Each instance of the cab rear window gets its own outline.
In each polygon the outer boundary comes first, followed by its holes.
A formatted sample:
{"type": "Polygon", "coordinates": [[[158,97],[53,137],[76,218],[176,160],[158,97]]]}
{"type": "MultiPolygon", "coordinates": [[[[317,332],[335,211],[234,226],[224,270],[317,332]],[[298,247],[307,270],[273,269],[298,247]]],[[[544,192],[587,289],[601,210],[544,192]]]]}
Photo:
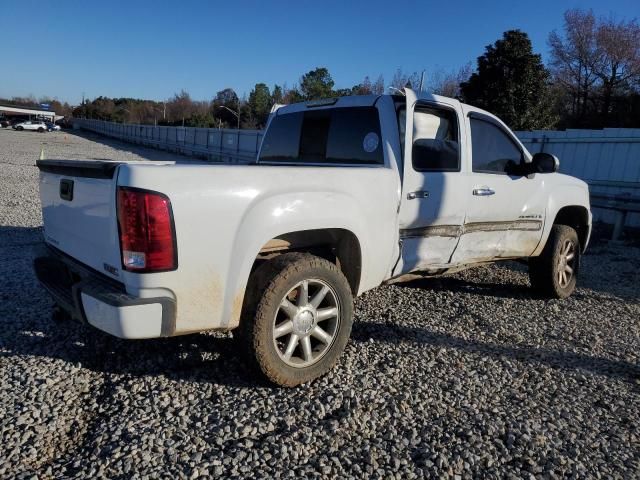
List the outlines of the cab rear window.
{"type": "Polygon", "coordinates": [[[375,107],[346,107],[298,112],[278,115],[272,120],[263,142],[259,161],[267,163],[347,164],[384,164],[378,112],[375,107]]]}

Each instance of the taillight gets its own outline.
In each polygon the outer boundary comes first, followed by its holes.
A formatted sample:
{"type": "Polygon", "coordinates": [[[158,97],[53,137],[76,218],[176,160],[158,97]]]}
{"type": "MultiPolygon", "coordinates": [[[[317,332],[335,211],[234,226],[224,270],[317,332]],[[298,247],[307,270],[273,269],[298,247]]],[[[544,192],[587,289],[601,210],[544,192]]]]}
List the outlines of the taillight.
{"type": "Polygon", "coordinates": [[[145,272],[152,272],[172,270],[177,269],[177,257],[173,219],[170,200],[164,194],[143,190],[124,187],[119,187],[117,193],[117,215],[118,219],[123,268],[130,271],[145,272]]]}

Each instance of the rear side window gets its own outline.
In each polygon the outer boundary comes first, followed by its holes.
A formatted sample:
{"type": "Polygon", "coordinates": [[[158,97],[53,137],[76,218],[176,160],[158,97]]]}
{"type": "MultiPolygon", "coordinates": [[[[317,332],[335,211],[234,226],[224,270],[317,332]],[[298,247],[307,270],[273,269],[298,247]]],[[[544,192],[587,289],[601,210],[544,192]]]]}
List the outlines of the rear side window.
{"type": "Polygon", "coordinates": [[[505,174],[521,163],[522,153],[510,137],[495,125],[489,122],[474,118],[470,119],[472,143],[472,168],[474,172],[489,173],[500,173],[505,174]]]}
{"type": "Polygon", "coordinates": [[[267,162],[327,164],[384,164],[378,112],[375,107],[349,107],[306,111],[275,116],[272,121],[266,134],[261,151],[260,161],[267,162]]]}

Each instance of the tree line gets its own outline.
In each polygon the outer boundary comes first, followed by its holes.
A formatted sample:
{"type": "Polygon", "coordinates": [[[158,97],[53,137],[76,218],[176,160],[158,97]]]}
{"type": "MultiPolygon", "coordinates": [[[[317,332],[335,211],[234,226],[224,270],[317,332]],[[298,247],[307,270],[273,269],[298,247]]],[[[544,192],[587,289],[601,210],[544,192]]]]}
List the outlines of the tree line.
{"type": "Polygon", "coordinates": [[[182,90],[166,101],[156,101],[127,98],[116,98],[100,97],[76,107],[73,111],[74,116],[99,119],[117,122],[198,127],[236,128],[238,124],[242,128],[263,128],[273,105],[293,103],[306,100],[349,95],[381,94],[386,89],[382,75],[374,83],[366,76],[362,82],[347,89],[334,89],[335,84],[327,68],[319,67],[303,75],[298,84],[290,88],[285,85],[274,85],[272,89],[264,83],[257,83],[247,97],[240,98],[233,88],[226,88],[220,91],[209,101],[194,100],[187,91],[182,90]]]}
{"type": "MultiPolygon", "coordinates": [[[[457,98],[464,102],[487,110],[497,115],[515,130],[622,127],[640,127],[640,26],[636,20],[616,20],[612,18],[597,18],[591,10],[572,9],[565,12],[561,31],[552,31],[548,38],[549,60],[545,66],[540,54],[534,52],[528,34],[520,30],[507,31],[478,57],[474,68],[470,62],[453,71],[437,70],[427,75],[422,89],[432,93],[457,98]]],[[[273,105],[348,95],[380,94],[386,92],[400,93],[403,87],[418,88],[422,82],[419,72],[407,73],[398,68],[389,84],[381,74],[374,80],[368,76],[350,88],[335,88],[335,83],[327,67],[318,67],[306,73],[292,86],[257,83],[248,95],[240,98],[233,88],[224,88],[208,101],[194,100],[184,89],[166,101],[99,97],[73,108],[74,116],[129,123],[229,128],[263,128],[273,105]]],[[[71,110],[66,104],[60,111],[71,110]]]]}

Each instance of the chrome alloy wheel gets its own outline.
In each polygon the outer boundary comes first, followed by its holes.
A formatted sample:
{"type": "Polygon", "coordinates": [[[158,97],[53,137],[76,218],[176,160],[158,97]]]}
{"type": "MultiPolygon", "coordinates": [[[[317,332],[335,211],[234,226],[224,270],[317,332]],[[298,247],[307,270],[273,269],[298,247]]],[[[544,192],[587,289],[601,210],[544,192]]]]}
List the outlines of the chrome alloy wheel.
{"type": "Polygon", "coordinates": [[[573,277],[575,270],[576,254],[575,249],[576,247],[572,240],[565,240],[561,248],[558,256],[557,273],[557,280],[561,288],[566,288],[570,283],[573,277]]]}
{"type": "Polygon", "coordinates": [[[273,341],[279,357],[288,365],[298,368],[308,367],[319,361],[329,350],[334,341],[340,322],[340,311],[337,296],[333,289],[324,281],[317,279],[306,279],[294,286],[284,297],[281,301],[275,316],[273,326],[273,341]]]}

